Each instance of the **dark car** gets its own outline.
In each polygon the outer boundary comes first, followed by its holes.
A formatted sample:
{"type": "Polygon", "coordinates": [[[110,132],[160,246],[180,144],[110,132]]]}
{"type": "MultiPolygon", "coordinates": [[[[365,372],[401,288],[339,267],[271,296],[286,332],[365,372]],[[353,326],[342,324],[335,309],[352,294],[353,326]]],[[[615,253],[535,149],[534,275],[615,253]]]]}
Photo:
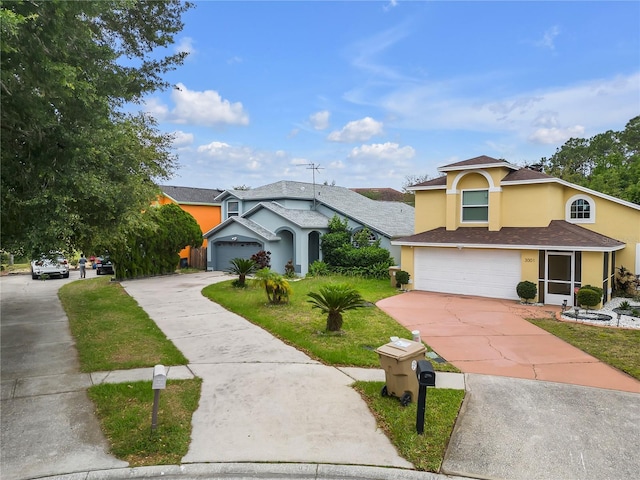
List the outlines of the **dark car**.
{"type": "Polygon", "coordinates": [[[105,255],[102,257],[98,257],[95,259],[96,271],[96,275],[110,274],[114,274],[113,264],[110,259],[109,255],[105,255]]]}

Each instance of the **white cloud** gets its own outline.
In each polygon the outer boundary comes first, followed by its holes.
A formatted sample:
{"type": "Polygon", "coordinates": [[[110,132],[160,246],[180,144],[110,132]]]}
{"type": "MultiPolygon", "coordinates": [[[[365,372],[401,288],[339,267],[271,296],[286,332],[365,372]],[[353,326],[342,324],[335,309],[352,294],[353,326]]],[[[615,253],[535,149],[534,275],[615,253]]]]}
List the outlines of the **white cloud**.
{"type": "Polygon", "coordinates": [[[174,138],[173,142],[173,146],[177,148],[184,147],[192,144],[194,140],[194,135],[191,133],[186,133],[179,130],[174,132],[173,133],[174,138]]]}
{"type": "Polygon", "coordinates": [[[180,53],[184,52],[189,54],[193,54],[196,50],[193,46],[193,39],[190,37],[183,37],[175,44],[174,49],[176,53],[180,53]]]}
{"type": "Polygon", "coordinates": [[[331,132],[327,138],[331,141],[338,142],[347,142],[366,141],[376,135],[381,135],[383,132],[383,123],[377,121],[370,117],[366,117],[362,119],[350,122],[341,130],[331,132]]]}
{"type": "Polygon", "coordinates": [[[156,119],[172,123],[204,126],[229,125],[249,125],[249,116],[244,110],[241,102],[232,103],[222,98],[219,93],[213,90],[197,91],[191,91],[183,83],[178,83],[171,93],[171,98],[175,106],[172,110],[155,97],[146,101],[145,110],[153,115],[156,119]]]}
{"type": "Polygon", "coordinates": [[[364,145],[354,148],[349,155],[349,159],[368,160],[390,162],[397,164],[403,164],[407,161],[415,156],[415,150],[410,146],[401,147],[396,143],[387,142],[382,144],[374,144],[364,145]]]}
{"type": "Polygon", "coordinates": [[[329,122],[330,112],[326,110],[323,110],[310,115],[309,120],[312,126],[316,130],[326,130],[329,126],[329,122]]]}
{"type": "Polygon", "coordinates": [[[544,32],[543,37],[534,44],[540,47],[547,48],[551,50],[555,50],[555,38],[560,34],[560,30],[558,26],[554,26],[544,32]]]}
{"type": "Polygon", "coordinates": [[[544,144],[562,144],[571,138],[584,138],[585,128],[579,124],[572,127],[562,128],[539,128],[529,136],[529,140],[535,143],[544,144]]]}
{"type": "MultiPolygon", "coordinates": [[[[464,130],[516,135],[537,143],[546,138],[578,133],[577,126],[582,126],[584,133],[588,136],[613,128],[618,128],[637,115],[638,93],[640,82],[640,73],[626,75],[531,91],[524,91],[519,94],[501,98],[485,98],[479,94],[475,96],[466,94],[465,82],[442,84],[430,84],[412,88],[406,86],[378,100],[372,96],[370,104],[385,109],[396,118],[393,127],[417,130],[464,130]],[[539,132],[540,128],[550,129],[547,133],[539,132]]],[[[477,87],[473,91],[483,90],[477,87]]]]}

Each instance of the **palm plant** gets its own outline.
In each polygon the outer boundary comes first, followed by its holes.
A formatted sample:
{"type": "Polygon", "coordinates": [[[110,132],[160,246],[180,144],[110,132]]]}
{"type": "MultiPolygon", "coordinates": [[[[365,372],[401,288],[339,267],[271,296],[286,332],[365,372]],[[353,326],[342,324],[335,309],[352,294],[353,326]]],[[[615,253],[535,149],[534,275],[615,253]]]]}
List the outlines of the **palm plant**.
{"type": "Polygon", "coordinates": [[[311,292],[307,294],[311,299],[307,301],[312,304],[312,308],[317,308],[327,315],[326,331],[332,332],[336,332],[341,330],[343,323],[343,312],[366,306],[365,301],[361,296],[358,291],[346,284],[330,284],[320,287],[319,292],[311,292]]]}
{"type": "Polygon", "coordinates": [[[232,274],[238,275],[237,286],[240,287],[245,287],[246,276],[254,273],[257,269],[258,265],[254,260],[243,258],[234,258],[230,260],[230,266],[226,272],[232,274]]]}
{"type": "Polygon", "coordinates": [[[271,304],[278,304],[287,303],[292,290],[288,281],[281,275],[266,268],[262,269],[258,270],[255,276],[255,282],[263,286],[266,292],[268,299],[271,304]]]}

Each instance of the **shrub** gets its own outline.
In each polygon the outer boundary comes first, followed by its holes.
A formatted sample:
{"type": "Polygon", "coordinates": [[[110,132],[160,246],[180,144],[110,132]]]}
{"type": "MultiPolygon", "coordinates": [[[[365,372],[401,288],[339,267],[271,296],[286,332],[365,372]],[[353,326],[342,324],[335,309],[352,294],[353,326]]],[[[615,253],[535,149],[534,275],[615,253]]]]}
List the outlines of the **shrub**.
{"type": "Polygon", "coordinates": [[[633,273],[628,270],[623,266],[618,267],[620,268],[616,268],[614,279],[614,289],[618,295],[626,295],[633,296],[636,294],[639,283],[638,279],[633,273]]]}
{"type": "Polygon", "coordinates": [[[353,309],[360,308],[365,306],[365,302],[357,290],[346,284],[329,284],[319,288],[319,293],[311,292],[307,294],[311,299],[307,301],[312,304],[312,308],[317,308],[327,314],[326,331],[335,332],[342,330],[343,318],[342,314],[346,311],[353,309]]]}
{"type": "Polygon", "coordinates": [[[322,261],[316,260],[309,267],[308,276],[328,276],[331,272],[329,267],[326,263],[322,261]]]}
{"type": "Polygon", "coordinates": [[[592,289],[586,286],[579,289],[577,296],[577,300],[579,305],[589,308],[596,306],[601,300],[602,296],[597,291],[592,289]]]}
{"type": "Polygon", "coordinates": [[[271,252],[262,250],[251,256],[251,260],[255,262],[258,270],[271,267],[270,262],[270,258],[271,252]]]}
{"type": "Polygon", "coordinates": [[[287,303],[292,290],[287,280],[281,275],[266,268],[265,268],[258,271],[255,276],[255,282],[263,286],[267,295],[268,301],[272,304],[280,304],[287,303]]]}
{"type": "Polygon", "coordinates": [[[529,300],[535,299],[537,293],[537,286],[533,282],[527,281],[521,281],[516,288],[517,293],[520,298],[524,299],[527,304],[529,300]]]}
{"type": "Polygon", "coordinates": [[[292,260],[290,259],[285,266],[285,277],[290,278],[295,278],[296,276],[295,267],[292,260]]]}
{"type": "Polygon", "coordinates": [[[630,303],[628,301],[624,301],[620,303],[619,308],[622,310],[629,310],[631,307],[630,303]]]}
{"type": "Polygon", "coordinates": [[[399,287],[403,285],[407,285],[409,283],[410,275],[409,273],[403,270],[399,270],[401,271],[396,272],[395,278],[396,276],[397,285],[395,285],[399,287]]]}
{"type": "Polygon", "coordinates": [[[232,284],[237,287],[245,287],[245,282],[246,276],[251,274],[255,272],[258,268],[257,264],[254,260],[250,259],[240,258],[234,258],[230,260],[230,267],[225,272],[238,275],[240,277],[232,284]]]}

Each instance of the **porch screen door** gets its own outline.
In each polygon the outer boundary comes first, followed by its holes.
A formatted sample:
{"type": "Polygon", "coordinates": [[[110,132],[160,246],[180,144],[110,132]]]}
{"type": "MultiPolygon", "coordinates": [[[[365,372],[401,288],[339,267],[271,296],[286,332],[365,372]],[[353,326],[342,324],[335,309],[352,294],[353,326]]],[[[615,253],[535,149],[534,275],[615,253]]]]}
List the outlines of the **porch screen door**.
{"type": "Polygon", "coordinates": [[[573,261],[573,252],[547,252],[546,261],[546,276],[545,283],[546,287],[545,298],[545,303],[556,305],[561,305],[565,299],[569,306],[573,305],[573,286],[574,282],[573,261]]]}

